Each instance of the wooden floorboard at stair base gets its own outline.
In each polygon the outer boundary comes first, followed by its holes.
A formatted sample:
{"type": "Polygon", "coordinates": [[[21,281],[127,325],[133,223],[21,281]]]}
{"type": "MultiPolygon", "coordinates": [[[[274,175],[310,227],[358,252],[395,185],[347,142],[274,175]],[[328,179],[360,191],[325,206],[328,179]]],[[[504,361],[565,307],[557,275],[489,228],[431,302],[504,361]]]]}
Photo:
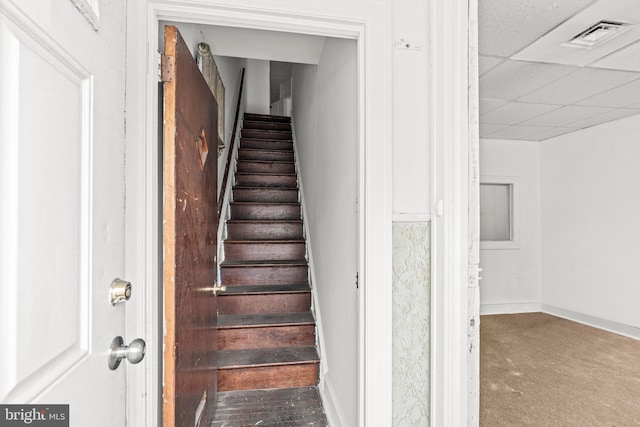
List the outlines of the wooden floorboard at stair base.
{"type": "Polygon", "coordinates": [[[317,387],[302,387],[273,390],[258,390],[223,392],[219,392],[216,407],[216,420],[209,426],[214,427],[269,426],[313,426],[326,427],[327,423],[317,387]]]}

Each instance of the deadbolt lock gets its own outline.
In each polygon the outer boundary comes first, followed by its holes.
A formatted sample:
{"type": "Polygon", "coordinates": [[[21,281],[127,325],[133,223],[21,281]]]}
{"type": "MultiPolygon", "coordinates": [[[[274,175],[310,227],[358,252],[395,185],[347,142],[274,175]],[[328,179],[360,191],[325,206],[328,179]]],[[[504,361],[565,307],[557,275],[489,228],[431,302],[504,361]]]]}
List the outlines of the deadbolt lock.
{"type": "Polygon", "coordinates": [[[110,289],[110,299],[112,306],[120,303],[125,302],[130,298],[132,290],[131,283],[117,278],[112,281],[110,289]]]}

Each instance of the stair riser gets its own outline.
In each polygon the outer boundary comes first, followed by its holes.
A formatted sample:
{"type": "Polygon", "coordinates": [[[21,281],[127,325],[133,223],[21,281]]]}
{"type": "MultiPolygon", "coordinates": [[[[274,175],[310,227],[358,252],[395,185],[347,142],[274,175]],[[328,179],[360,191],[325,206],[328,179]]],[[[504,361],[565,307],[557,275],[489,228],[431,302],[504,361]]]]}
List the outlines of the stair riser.
{"type": "Polygon", "coordinates": [[[276,223],[260,224],[255,224],[251,223],[247,224],[236,224],[229,223],[227,226],[227,231],[229,239],[297,239],[303,237],[302,223],[288,223],[280,224],[276,223]]]}
{"type": "Polygon", "coordinates": [[[298,190],[294,188],[261,188],[257,189],[237,188],[233,188],[233,200],[237,202],[263,202],[294,203],[298,202],[298,190]]]}
{"type": "Polygon", "coordinates": [[[240,148],[256,149],[289,152],[293,153],[293,145],[291,141],[279,141],[269,140],[251,139],[243,138],[240,143],[240,148]]]}
{"type": "Polygon", "coordinates": [[[251,368],[223,369],[218,371],[218,391],[282,388],[300,387],[317,385],[319,377],[319,363],[306,363],[304,364],[251,368]]]}
{"type": "Polygon", "coordinates": [[[267,187],[297,188],[297,179],[295,175],[264,175],[252,174],[236,173],[236,184],[240,186],[267,187]]]}
{"type": "Polygon", "coordinates": [[[226,260],[239,261],[290,260],[299,260],[305,258],[305,243],[288,243],[272,242],[258,243],[236,242],[225,242],[224,247],[226,260]]]}
{"type": "Polygon", "coordinates": [[[256,204],[249,205],[231,205],[231,219],[248,220],[266,220],[281,219],[285,220],[292,219],[301,219],[301,207],[298,205],[282,205],[276,204],[272,206],[256,204]]]}
{"type": "Polygon", "coordinates": [[[243,120],[243,129],[271,130],[282,131],[287,132],[291,132],[291,125],[288,123],[271,122],[263,121],[259,121],[243,120]]]}
{"type": "Polygon", "coordinates": [[[217,346],[218,350],[237,350],[263,348],[279,348],[289,346],[311,346],[315,345],[315,325],[301,325],[299,326],[274,326],[230,329],[222,329],[218,331],[217,346]]]}
{"type": "Polygon", "coordinates": [[[252,129],[242,129],[241,134],[242,138],[251,138],[271,140],[284,140],[291,141],[292,137],[290,132],[273,131],[252,129]]]}
{"type": "Polygon", "coordinates": [[[292,163],[277,163],[259,162],[245,161],[241,161],[237,163],[237,172],[254,173],[270,173],[291,174],[295,174],[295,165],[292,163]]]}
{"type": "Polygon", "coordinates": [[[289,284],[306,283],[308,280],[308,268],[306,265],[296,266],[267,266],[245,267],[231,267],[222,265],[221,272],[222,281],[224,285],[251,285],[274,284],[289,284]]]}
{"type": "Polygon", "coordinates": [[[311,297],[309,292],[304,293],[282,294],[260,294],[238,295],[220,295],[218,298],[218,314],[222,315],[278,313],[285,312],[306,312],[310,310],[311,304],[311,297]]]}
{"type": "Polygon", "coordinates": [[[291,118],[287,116],[278,116],[258,114],[248,113],[244,113],[244,120],[253,121],[269,122],[286,123],[291,123],[291,118]]]}
{"type": "Polygon", "coordinates": [[[258,150],[240,149],[238,153],[238,159],[242,160],[275,161],[292,162],[294,161],[294,153],[289,151],[276,151],[258,150]]]}

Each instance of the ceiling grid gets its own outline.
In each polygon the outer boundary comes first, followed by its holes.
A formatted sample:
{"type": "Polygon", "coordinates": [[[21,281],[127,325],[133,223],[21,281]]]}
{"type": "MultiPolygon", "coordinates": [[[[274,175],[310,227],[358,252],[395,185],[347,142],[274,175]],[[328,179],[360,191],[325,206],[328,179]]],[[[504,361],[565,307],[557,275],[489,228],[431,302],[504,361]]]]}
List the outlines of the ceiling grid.
{"type": "Polygon", "coordinates": [[[640,10],[636,0],[518,0],[479,0],[480,138],[528,140],[538,141],[640,113],[640,10]],[[611,37],[599,45],[589,48],[567,47],[565,42],[602,20],[623,22],[627,28],[619,36],[611,37]]]}

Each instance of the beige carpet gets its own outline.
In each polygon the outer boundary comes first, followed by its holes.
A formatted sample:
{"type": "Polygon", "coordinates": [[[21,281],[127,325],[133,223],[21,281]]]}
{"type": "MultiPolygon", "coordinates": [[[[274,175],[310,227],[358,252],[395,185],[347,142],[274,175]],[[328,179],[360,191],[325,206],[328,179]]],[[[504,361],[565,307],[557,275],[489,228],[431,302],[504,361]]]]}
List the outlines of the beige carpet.
{"type": "Polygon", "coordinates": [[[599,426],[613,427],[640,426],[640,342],[635,340],[542,313],[481,316],[480,425],[484,427],[511,426],[599,426]]]}

